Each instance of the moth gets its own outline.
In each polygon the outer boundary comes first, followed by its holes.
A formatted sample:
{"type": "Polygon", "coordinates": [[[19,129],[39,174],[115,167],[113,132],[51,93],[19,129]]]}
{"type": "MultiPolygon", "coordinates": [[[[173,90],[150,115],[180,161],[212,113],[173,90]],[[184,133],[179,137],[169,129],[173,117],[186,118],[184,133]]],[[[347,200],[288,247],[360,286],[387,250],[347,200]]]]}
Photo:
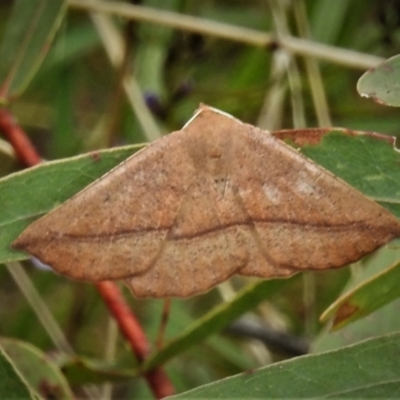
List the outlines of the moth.
{"type": "Polygon", "coordinates": [[[400,237],[400,223],[392,214],[267,132],[242,122],[224,112],[202,105],[190,121],[179,131],[174,132],[150,144],[63,204],[29,226],[12,244],[15,249],[23,250],[49,265],[57,272],[73,279],[93,282],[123,279],[137,297],[186,297],[205,292],[234,274],[265,278],[286,277],[303,270],[321,270],[340,267],[356,261],[396,237],[400,237]]]}

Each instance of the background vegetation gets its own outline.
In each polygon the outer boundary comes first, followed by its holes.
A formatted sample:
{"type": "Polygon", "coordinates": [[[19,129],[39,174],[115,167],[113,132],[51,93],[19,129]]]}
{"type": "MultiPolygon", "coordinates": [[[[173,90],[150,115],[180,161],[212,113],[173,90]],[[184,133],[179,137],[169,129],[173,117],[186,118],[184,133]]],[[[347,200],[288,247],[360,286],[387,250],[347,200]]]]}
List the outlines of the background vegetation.
{"type": "MultiPolygon", "coordinates": [[[[154,396],[138,373],[138,364],[93,285],[72,282],[26,262],[18,264],[22,256],[11,252],[8,245],[29,221],[27,214],[39,216],[134,152],[134,147],[102,152],[101,162],[93,166],[89,157],[76,159],[67,158],[89,151],[150,141],[185,124],[200,102],[222,109],[245,121],[269,130],[325,126],[336,126],[397,136],[400,124],[397,110],[360,97],[355,87],[363,72],[400,51],[400,8],[397,1],[334,0],[204,1],[165,0],[121,1],[91,1],[19,0],[0,3],[0,98],[6,110],[14,116],[45,160],[67,159],[37,172],[9,175],[23,167],[7,140],[0,140],[0,260],[4,265],[0,270],[0,343],[7,356],[1,357],[0,372],[10,379],[0,379],[0,393],[7,398],[30,396],[13,376],[13,365],[35,391],[45,398],[81,396],[112,398],[142,398],[154,396]],[[142,15],[131,4],[147,7],[142,15]],[[41,64],[44,48],[50,51],[41,64]],[[19,219],[24,221],[17,229],[13,224],[19,219]]],[[[317,274],[306,273],[285,281],[262,282],[237,279],[200,297],[173,301],[165,341],[176,340],[164,353],[155,351],[147,362],[148,370],[165,360],[165,369],[178,393],[215,381],[192,397],[304,397],[333,395],[347,391],[358,397],[368,394],[388,397],[400,389],[395,354],[400,327],[397,287],[400,254],[395,242],[351,267],[317,274]],[[349,292],[360,311],[356,316],[358,320],[332,333],[328,329],[332,322],[321,322],[318,317],[342,294],[349,292]],[[316,354],[230,380],[217,380],[308,352],[316,354]],[[340,349],[364,339],[373,340],[349,349],[340,349]],[[339,352],[318,357],[318,353],[337,348],[339,352]],[[373,374],[366,366],[375,365],[373,374]]],[[[305,148],[306,154],[400,216],[399,159],[391,144],[374,138],[351,138],[341,133],[332,134],[315,149],[305,148]],[[379,175],[376,185],[365,178],[379,175]]],[[[151,343],[155,344],[162,311],[161,300],[136,301],[122,285],[124,296],[139,319],[151,343]]],[[[347,298],[332,307],[326,315],[334,317],[347,298]]]]}

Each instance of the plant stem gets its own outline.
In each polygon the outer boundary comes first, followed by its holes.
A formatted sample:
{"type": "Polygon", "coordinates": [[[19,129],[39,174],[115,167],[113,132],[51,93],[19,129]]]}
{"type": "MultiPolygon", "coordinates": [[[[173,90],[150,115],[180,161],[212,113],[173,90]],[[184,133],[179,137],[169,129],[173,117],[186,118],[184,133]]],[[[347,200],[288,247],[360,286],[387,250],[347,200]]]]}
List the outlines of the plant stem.
{"type": "MultiPolygon", "coordinates": [[[[162,137],[161,131],[147,106],[143,98],[143,95],[138,83],[133,74],[125,74],[122,80],[122,85],[128,102],[135,114],[146,138],[150,142],[162,137]]],[[[124,41],[119,31],[114,25],[108,16],[95,13],[90,13],[91,19],[99,35],[106,53],[112,65],[117,71],[121,71],[121,67],[124,57],[124,41]]]]}
{"type": "Polygon", "coordinates": [[[291,36],[281,36],[248,28],[240,27],[174,12],[149,7],[133,5],[120,2],[113,2],[97,0],[69,0],[68,4],[72,8],[112,15],[170,27],[184,31],[193,32],[238,42],[259,47],[279,46],[295,54],[309,57],[313,57],[352,68],[364,70],[374,67],[383,61],[383,58],[351,50],[345,49],[291,36]]]}
{"type": "Polygon", "coordinates": [[[17,159],[25,166],[29,167],[38,164],[42,161],[29,139],[23,130],[18,124],[9,110],[2,108],[0,110],[0,130],[3,134],[8,140],[13,148],[16,154],[17,159]]]}
{"type": "MultiPolygon", "coordinates": [[[[141,364],[150,353],[150,345],[141,327],[139,322],[133,314],[123,298],[117,286],[113,282],[105,281],[96,285],[99,292],[118,323],[121,331],[130,344],[141,364]]],[[[149,384],[157,398],[161,398],[173,394],[174,391],[172,385],[165,374],[161,369],[157,368],[153,370],[145,373],[145,378],[149,384]]]]}

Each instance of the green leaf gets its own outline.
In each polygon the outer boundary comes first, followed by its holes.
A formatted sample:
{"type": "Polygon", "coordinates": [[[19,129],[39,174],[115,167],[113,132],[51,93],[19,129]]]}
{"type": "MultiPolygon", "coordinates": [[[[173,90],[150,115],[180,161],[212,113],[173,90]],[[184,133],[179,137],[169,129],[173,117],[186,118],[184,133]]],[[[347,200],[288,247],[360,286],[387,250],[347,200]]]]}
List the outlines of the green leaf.
{"type": "Polygon", "coordinates": [[[9,357],[4,351],[0,344],[0,399],[14,400],[12,399],[20,400],[27,399],[31,400],[33,398],[25,383],[19,374],[14,367],[12,362],[9,357]]]}
{"type": "MultiPolygon", "coordinates": [[[[397,299],[385,305],[379,304],[380,308],[364,317],[333,331],[325,329],[314,340],[312,344],[313,352],[318,352],[331,350],[369,338],[384,335],[395,332],[400,331],[400,320],[398,317],[400,310],[400,299],[397,299]]],[[[352,265],[352,273],[350,279],[342,293],[343,295],[362,285],[392,266],[398,263],[400,258],[399,245],[399,239],[387,246],[385,246],[367,257],[352,265]]],[[[380,303],[380,298],[373,297],[372,292],[370,298],[366,300],[365,307],[373,309],[376,302],[380,303]]]]}
{"type": "Polygon", "coordinates": [[[198,343],[203,341],[215,333],[220,331],[230,323],[235,320],[246,312],[252,309],[298,277],[289,278],[265,281],[265,280],[249,285],[240,291],[231,302],[223,303],[216,307],[196,321],[159,351],[156,352],[149,357],[143,366],[143,370],[151,370],[156,366],[164,363],[173,357],[185,351],[190,347],[198,343]]]}
{"type": "Polygon", "coordinates": [[[60,24],[68,3],[64,0],[17,0],[14,5],[11,16],[8,21],[1,45],[0,50],[0,80],[2,89],[0,96],[0,101],[6,102],[10,97],[14,97],[20,94],[26,87],[47,53],[54,35],[60,24]]]}
{"type": "Polygon", "coordinates": [[[364,97],[371,98],[377,102],[385,105],[399,107],[400,105],[400,88],[399,84],[400,80],[400,55],[393,56],[376,67],[369,70],[362,75],[357,84],[357,89],[360,95],[364,97]]]}
{"type": "Polygon", "coordinates": [[[349,135],[335,130],[323,136],[321,142],[316,145],[306,145],[300,150],[303,154],[373,200],[377,202],[400,218],[400,153],[395,150],[388,135],[384,141],[384,135],[369,135],[365,134],[349,135]]]}
{"type": "Polygon", "coordinates": [[[398,283],[400,280],[400,256],[399,247],[400,241],[396,239],[389,247],[380,249],[374,255],[367,258],[354,266],[353,271],[353,276],[343,294],[325,311],[321,317],[321,321],[325,321],[334,317],[333,326],[335,330],[343,327],[349,323],[368,315],[396,299],[400,296],[398,289],[398,283]]]}
{"type": "Polygon", "coordinates": [[[198,398],[218,399],[246,398],[259,399],[272,398],[277,399],[302,398],[397,398],[400,391],[400,377],[398,372],[400,368],[400,333],[372,339],[334,351],[313,355],[304,356],[271,365],[254,371],[250,371],[200,387],[176,396],[169,397],[169,399],[191,399],[198,398]]]}
{"type": "Polygon", "coordinates": [[[16,339],[0,338],[0,344],[6,353],[12,360],[18,369],[28,382],[30,386],[36,393],[44,398],[51,398],[74,399],[73,394],[64,376],[57,366],[40,350],[28,343],[16,339]]]}
{"type": "MultiPolygon", "coordinates": [[[[392,212],[400,218],[400,170],[399,168],[400,155],[393,147],[393,143],[390,137],[371,133],[364,134],[356,131],[338,131],[327,134],[321,131],[314,131],[319,136],[312,136],[315,141],[316,137],[318,145],[306,145],[301,148],[301,152],[345,181],[392,212]]],[[[336,314],[334,323],[338,327],[367,315],[397,298],[398,296],[396,287],[391,279],[397,278],[398,269],[392,265],[382,272],[382,264],[378,264],[378,269],[374,271],[374,276],[361,283],[349,293],[342,297],[329,308],[324,316],[324,320],[336,314]],[[357,294],[352,292],[357,290],[357,294]]]]}
{"type": "Polygon", "coordinates": [[[326,322],[329,318],[334,318],[333,324],[333,328],[337,329],[342,327],[369,314],[400,297],[399,285],[400,279],[400,263],[396,264],[382,271],[345,294],[341,296],[325,311],[321,317],[321,321],[326,322]]]}
{"type": "Polygon", "coordinates": [[[21,172],[16,173],[0,180],[0,263],[28,258],[24,254],[11,250],[10,244],[31,222],[49,211],[72,196],[119,164],[139,149],[143,145],[135,145],[94,152],[83,155],[62,160],[45,163],[21,172]]]}

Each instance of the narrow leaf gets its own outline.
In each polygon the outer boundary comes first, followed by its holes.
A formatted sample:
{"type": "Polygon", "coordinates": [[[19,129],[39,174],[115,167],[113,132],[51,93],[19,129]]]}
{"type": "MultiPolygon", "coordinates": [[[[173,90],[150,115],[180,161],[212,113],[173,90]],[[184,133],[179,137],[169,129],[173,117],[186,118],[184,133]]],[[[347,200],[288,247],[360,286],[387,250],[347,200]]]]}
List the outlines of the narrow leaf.
{"type": "Polygon", "coordinates": [[[0,345],[0,399],[17,400],[30,400],[33,398],[25,383],[19,374],[14,367],[11,360],[8,355],[4,351],[0,345]]]}
{"type": "Polygon", "coordinates": [[[172,400],[201,398],[220,399],[245,398],[259,399],[272,398],[277,399],[300,398],[314,399],[319,398],[397,398],[400,391],[400,359],[398,355],[400,351],[400,333],[372,339],[334,351],[313,355],[304,356],[271,365],[254,371],[250,371],[200,387],[176,396],[168,397],[172,400]]]}
{"type": "Polygon", "coordinates": [[[2,89],[0,95],[0,101],[6,102],[10,97],[14,97],[22,92],[28,84],[34,74],[47,53],[54,35],[59,26],[67,6],[66,0],[18,0],[15,1],[11,16],[8,21],[0,49],[0,85],[2,89]]]}
{"type": "Polygon", "coordinates": [[[321,320],[326,322],[329,319],[333,318],[333,328],[337,329],[342,327],[373,312],[378,309],[391,302],[400,296],[398,285],[400,281],[400,263],[396,264],[382,271],[371,278],[365,281],[344,295],[338,298],[321,316],[321,320]]]}
{"type": "Polygon", "coordinates": [[[302,153],[370,198],[377,202],[400,218],[400,153],[395,150],[389,136],[384,139],[384,135],[349,135],[339,131],[333,131],[323,137],[319,145],[307,145],[300,149],[302,153]]]}
{"type": "MultiPolygon", "coordinates": [[[[366,339],[400,331],[400,320],[398,317],[400,310],[400,298],[389,303],[366,316],[351,323],[341,327],[341,329],[330,330],[324,329],[313,341],[312,346],[313,352],[318,352],[336,349],[366,339]]],[[[399,251],[399,241],[397,240],[390,244],[380,249],[373,254],[353,265],[351,276],[342,293],[344,295],[367,282],[384,271],[399,263],[400,256],[399,251]]],[[[373,307],[375,302],[380,302],[379,297],[372,296],[373,292],[364,307],[373,307]]]]}
{"type": "Polygon", "coordinates": [[[400,55],[393,56],[376,67],[369,70],[362,75],[357,84],[357,89],[360,95],[364,97],[371,98],[377,102],[385,105],[399,107],[400,105],[400,90],[399,86],[400,76],[400,55]]]}
{"type": "Polygon", "coordinates": [[[270,297],[286,285],[292,282],[297,276],[289,279],[265,280],[247,286],[238,293],[232,301],[224,303],[214,308],[208,313],[203,316],[190,326],[183,332],[171,341],[163,348],[149,357],[146,361],[143,367],[144,370],[151,370],[156,366],[164,363],[175,356],[185,351],[190,347],[198,343],[203,341],[215,333],[220,331],[230,323],[248,311],[255,308],[258,304],[270,297]]]}
{"type": "Polygon", "coordinates": [[[28,343],[16,339],[0,338],[0,344],[21,373],[26,379],[32,389],[39,395],[44,398],[61,398],[67,400],[72,400],[74,396],[65,378],[57,366],[40,350],[28,343]]]}
{"type": "Polygon", "coordinates": [[[11,242],[34,220],[46,213],[78,192],[130,156],[142,146],[138,145],[129,146],[95,152],[59,161],[48,162],[27,170],[10,175],[0,180],[0,263],[27,258],[25,254],[12,251],[10,247],[11,242]]]}

